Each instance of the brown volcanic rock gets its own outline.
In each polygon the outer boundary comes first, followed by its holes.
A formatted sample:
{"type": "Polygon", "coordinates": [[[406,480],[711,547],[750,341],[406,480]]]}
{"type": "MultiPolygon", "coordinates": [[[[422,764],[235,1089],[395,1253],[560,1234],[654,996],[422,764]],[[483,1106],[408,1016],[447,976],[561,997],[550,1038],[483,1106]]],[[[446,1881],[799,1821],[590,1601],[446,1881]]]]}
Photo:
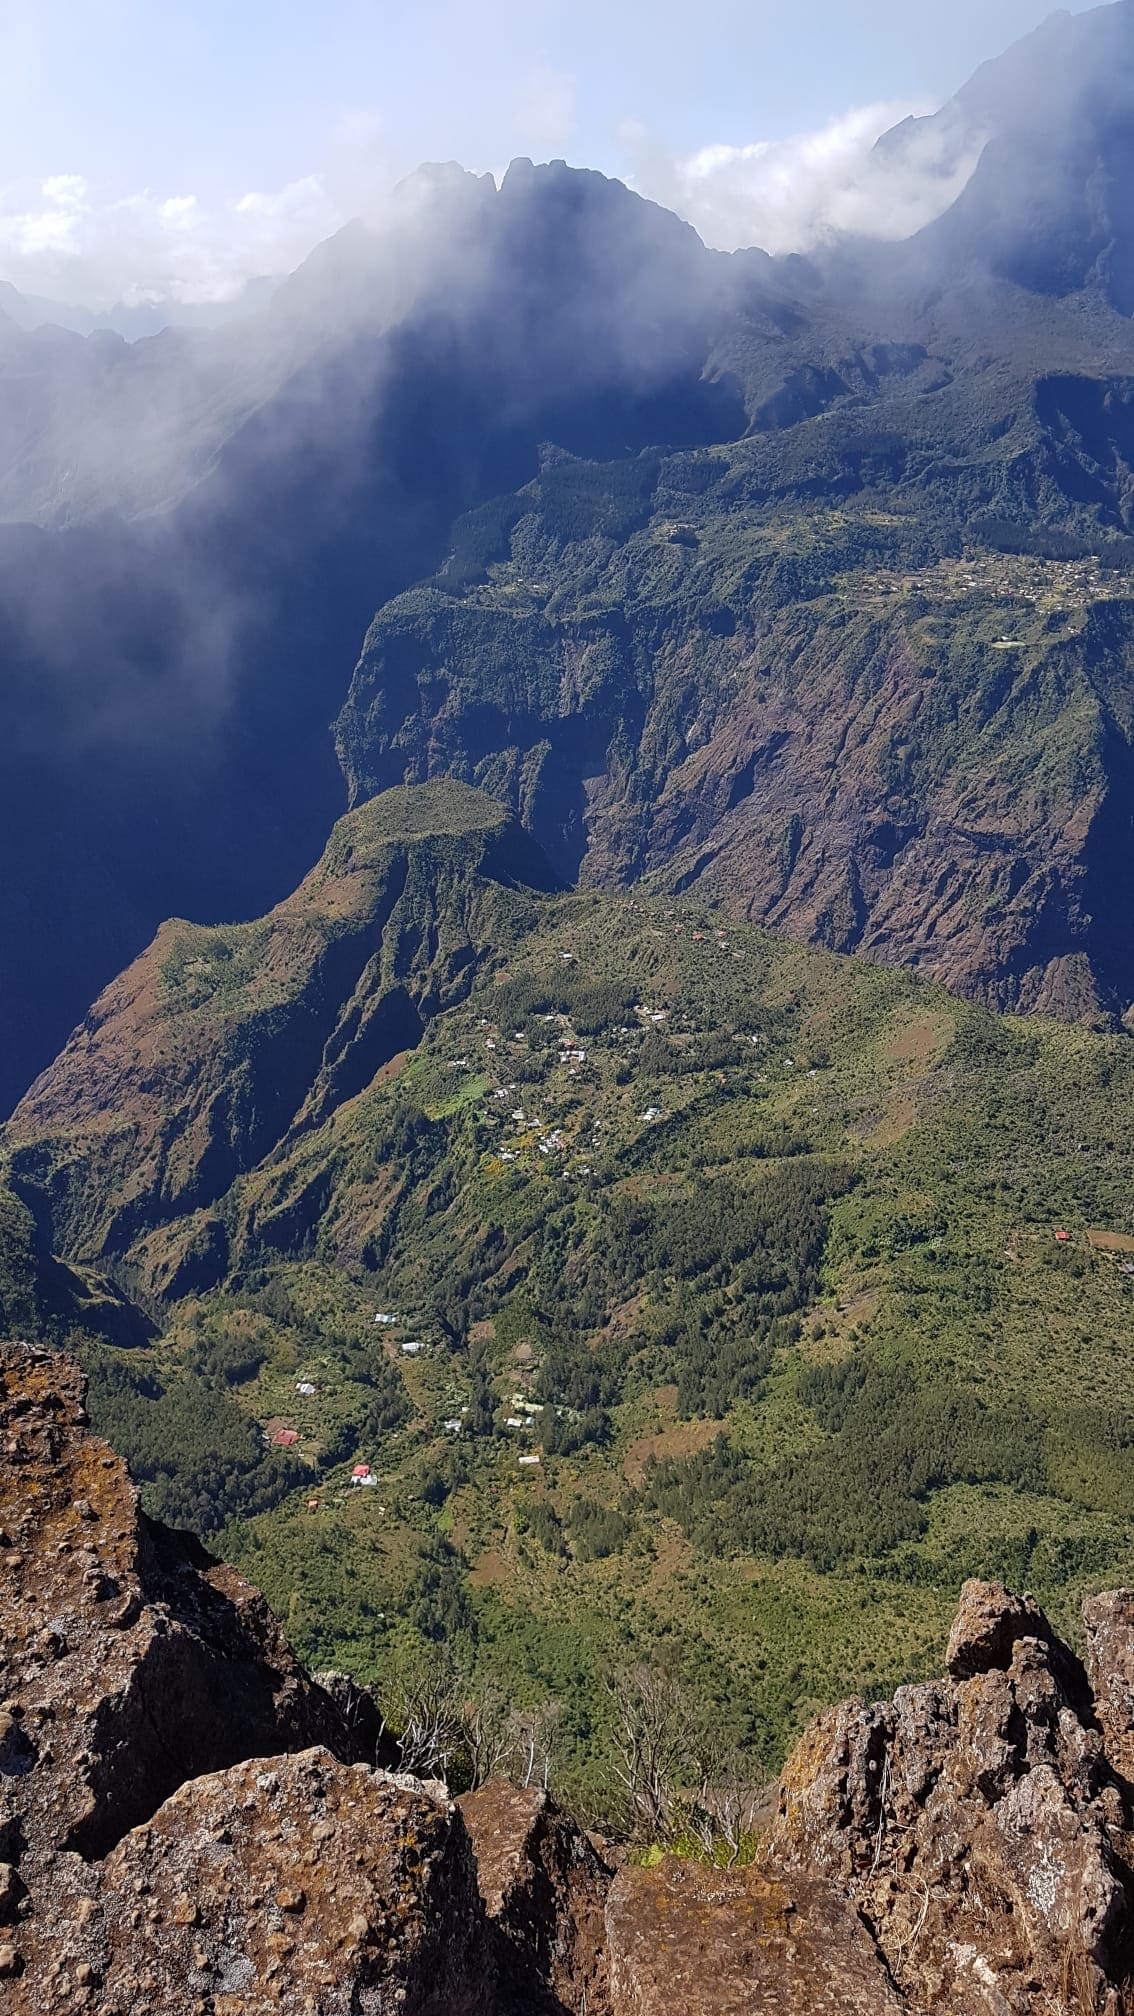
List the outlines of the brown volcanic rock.
{"type": "Polygon", "coordinates": [[[485,2009],[482,1916],[469,1840],[454,1806],[361,1767],[344,1767],[323,1750],[256,1761],[192,1782],[167,1801],[149,1824],[128,1834],[104,1864],[100,1903],[84,1924],[57,1945],[56,1959],[86,1958],[106,2004],[122,2011],[208,2008],[214,2015],[353,2016],[353,2012],[396,2008],[405,2016],[476,2016],[485,2009]]]}
{"type": "Polygon", "coordinates": [[[1097,1716],[1110,1764],[1126,1781],[1134,1780],[1134,1592],[1122,1590],[1094,1596],[1085,1602],[1083,1611],[1087,1651],[1087,1668],[1097,1716]]]}
{"type": "Polygon", "coordinates": [[[830,1886],[798,1878],[770,1879],[755,1869],[724,1870],[667,1857],[656,1870],[627,1866],[616,1876],[607,1907],[612,2016],[803,2016],[897,2016],[904,2005],[895,1994],[868,1933],[830,1886]]]}
{"type": "Polygon", "coordinates": [[[494,1942],[498,2016],[609,2016],[603,1913],[612,1874],[586,1835],[557,1811],[547,1793],[537,1788],[523,1789],[496,1778],[458,1802],[474,1846],[480,1890],[494,1942]]]}
{"type": "Polygon", "coordinates": [[[1032,1598],[1014,1596],[999,1583],[971,1579],[963,1585],[957,1614],[952,1627],[946,1651],[946,1668],[954,1679],[967,1679],[983,1672],[1008,1667],[1016,1640],[1027,1636],[1051,1642],[1050,1626],[1032,1598]]]}
{"type": "Polygon", "coordinates": [[[951,1645],[952,1662],[970,1677],[900,1689],[890,1705],[847,1703],[819,1718],[802,1740],[782,1775],[777,1816],[766,1848],[772,1865],[829,1877],[871,1926],[893,1978],[913,2010],[956,2012],[956,2016],[1062,2016],[1080,1994],[1085,2008],[1101,2007],[1108,1980],[1119,1976],[1128,1921],[1125,1881],[1117,1853],[1127,1819],[1075,1662],[1037,1611],[1034,1635],[1017,1635],[1025,1607],[994,1585],[968,1586],[951,1645]]]}
{"type": "Polygon", "coordinates": [[[327,1744],[349,1761],[362,1753],[332,1701],[306,1677],[259,1594],[187,1536],[174,1534],[146,1518],[120,1459],[86,1431],[80,1374],[67,1359],[27,1347],[5,1344],[0,1354],[0,1859],[14,1865],[26,1894],[18,1906],[21,1928],[37,1923],[40,1893],[51,1893],[59,1865],[103,1856],[128,1829],[145,1820],[186,1780],[254,1755],[327,1744]]]}
{"type": "Polygon", "coordinates": [[[500,2016],[606,2008],[601,1915],[610,1874],[586,1839],[539,1794],[496,1785],[469,1799],[493,1921],[488,1922],[467,1827],[443,1790],[369,1769],[377,1730],[371,1698],[340,1674],[319,1687],[302,1671],[259,1595],[192,1541],[146,1519],[120,1459],[86,1430],[81,1376],[68,1360],[30,1346],[0,1346],[0,1978],[15,2016],[35,2016],[57,2006],[130,2016],[255,2016],[270,2009],[308,2016],[500,2016]]]}

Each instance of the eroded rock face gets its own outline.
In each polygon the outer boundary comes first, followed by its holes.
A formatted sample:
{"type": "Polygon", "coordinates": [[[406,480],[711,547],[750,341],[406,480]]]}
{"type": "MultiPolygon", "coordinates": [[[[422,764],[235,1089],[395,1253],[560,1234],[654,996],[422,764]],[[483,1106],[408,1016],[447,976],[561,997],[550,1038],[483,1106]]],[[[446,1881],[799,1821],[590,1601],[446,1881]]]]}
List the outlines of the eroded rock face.
{"type": "Polygon", "coordinates": [[[49,1957],[60,1895],[92,1896],[103,1857],[184,1783],[248,1758],[323,1745],[349,1764],[366,1753],[358,1731],[300,1667],[261,1596],[189,1537],[172,1533],[145,1518],[121,1460],[86,1430],[81,1377],[69,1360],[24,1346],[4,1345],[0,1354],[0,1918],[13,1929],[0,1944],[13,1947],[12,1979],[22,1979],[34,2008],[36,1968],[49,1957]]]}
{"type": "Polygon", "coordinates": [[[1083,1609],[1088,1674],[1094,1701],[1094,1708],[1109,1760],[1117,1773],[1126,1781],[1134,1781],[1134,1591],[1120,1590],[1088,1598],[1083,1609]]]}
{"type": "Polygon", "coordinates": [[[474,1847],[480,1888],[494,1949],[498,2016],[610,2016],[603,1913],[613,1874],[586,1835],[560,1815],[545,1791],[521,1789],[499,1778],[458,1801],[474,1847]]]}
{"type": "Polygon", "coordinates": [[[468,1828],[443,1788],[372,1769],[380,1731],[373,1700],[343,1674],[316,1685],[299,1665],[260,1596],[187,1536],[171,1533],[145,1517],[120,1459],[87,1431],[81,1377],[68,1360],[30,1347],[0,1345],[0,2002],[16,2016],[70,2008],[110,2016],[389,2016],[557,2016],[566,2009],[604,2016],[602,1910],[609,1874],[587,1839],[539,1793],[492,1786],[467,1801],[483,1857],[480,1885],[468,1828]]]}
{"type": "Polygon", "coordinates": [[[1051,1632],[1042,1614],[994,1585],[968,1584],[948,1651],[953,1680],[900,1689],[890,1705],[845,1704],[821,1717],[804,1737],[784,1772],[767,1852],[773,1865],[824,1876],[839,1888],[871,1928],[893,1979],[912,2010],[956,2012],[956,2016],[1061,2016],[1068,2008],[1103,2008],[1109,1982],[1120,1977],[1128,1928],[1127,1877],[1119,1858],[1127,1817],[1123,1796],[1103,1748],[1082,1669],[1051,1632]]]}
{"type": "Polygon", "coordinates": [[[905,2005],[892,1990],[883,1964],[868,1933],[830,1885],[794,1878],[771,1878],[754,1868],[727,1871],[668,1857],[656,1868],[626,1867],[615,1878],[607,1909],[612,2016],[786,2016],[898,2016],[905,2005]]]}
{"type": "Polygon", "coordinates": [[[173,2011],[203,2005],[220,2016],[315,2010],[322,2016],[397,2009],[405,2016],[479,2016],[486,2008],[481,1912],[471,1848],[455,1807],[361,1767],[346,1768],[322,1749],[254,1762],[191,1782],[165,1803],[151,1823],[128,1834],[105,1863],[99,1901],[71,1945],[85,1953],[106,2001],[127,2015],[141,2006],[173,2011]]]}

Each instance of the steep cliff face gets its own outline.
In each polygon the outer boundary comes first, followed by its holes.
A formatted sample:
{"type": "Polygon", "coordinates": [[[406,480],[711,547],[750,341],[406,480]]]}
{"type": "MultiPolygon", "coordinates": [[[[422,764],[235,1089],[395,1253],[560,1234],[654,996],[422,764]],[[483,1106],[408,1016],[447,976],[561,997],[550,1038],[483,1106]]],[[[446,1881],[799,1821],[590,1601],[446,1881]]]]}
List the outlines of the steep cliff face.
{"type": "Polygon", "coordinates": [[[237,1177],[322,1121],[367,1085],[390,1059],[416,1045],[428,1020],[468,991],[484,946],[496,942],[507,912],[526,903],[519,887],[554,886],[546,861],[502,806],[459,784],[441,781],[418,793],[394,792],[340,821],[320,862],[292,897],[256,924],[206,929],[179,922],[164,925],[150,949],[99,999],[58,1060],[30,1091],[7,1129],[14,1182],[36,1195],[45,1241],[54,1249],[121,1258],[143,1234],[178,1217],[193,1220],[189,1247],[167,1265],[197,1272],[224,1265],[224,1227],[206,1215],[237,1177]]]}
{"type": "MultiPolygon", "coordinates": [[[[356,797],[399,780],[454,773],[507,798],[566,877],[609,888],[646,876],[655,890],[711,892],[732,912],[813,943],[915,968],[995,1008],[1082,1016],[1125,1013],[1134,998],[1134,972],[1121,894],[1134,867],[1130,793],[1134,772],[1134,580],[1127,567],[996,554],[942,555],[950,540],[910,480],[894,483],[896,515],[861,502],[817,514],[806,496],[809,481],[839,486],[839,428],[827,428],[807,469],[775,468],[760,444],[713,451],[711,458],[645,457],[627,468],[557,461],[505,509],[463,524],[447,572],[378,615],[338,726],[340,754],[356,797]],[[775,476],[796,495],[767,498],[775,476]]],[[[1034,443],[1035,415],[1004,412],[1016,451],[1000,472],[1011,485],[1034,443]]]]}

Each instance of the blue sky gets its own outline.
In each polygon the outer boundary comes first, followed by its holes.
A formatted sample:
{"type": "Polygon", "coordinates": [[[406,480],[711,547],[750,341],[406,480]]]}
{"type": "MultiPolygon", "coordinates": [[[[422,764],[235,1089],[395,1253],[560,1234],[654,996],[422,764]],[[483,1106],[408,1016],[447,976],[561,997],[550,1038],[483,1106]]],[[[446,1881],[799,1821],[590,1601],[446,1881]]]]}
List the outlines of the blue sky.
{"type": "MultiPolygon", "coordinates": [[[[94,290],[169,285],[167,239],[177,254],[172,284],[186,291],[232,286],[242,272],[293,260],[339,218],[375,204],[390,181],[427,157],[498,171],[514,154],[556,155],[630,177],[647,192],[695,212],[704,190],[688,195],[690,160],[709,161],[735,177],[741,149],[750,193],[693,219],[722,240],[754,231],[762,218],[751,152],[763,142],[792,143],[775,157],[779,185],[808,170],[807,140],[831,134],[828,151],[858,147],[895,112],[941,103],[981,60],[1036,24],[1048,10],[1034,0],[856,0],[652,0],[407,0],[396,6],[360,0],[242,0],[0,0],[6,61],[0,67],[0,275],[54,293],[67,280],[94,290]]],[[[796,225],[785,212],[764,234],[789,236],[796,225]]]]}

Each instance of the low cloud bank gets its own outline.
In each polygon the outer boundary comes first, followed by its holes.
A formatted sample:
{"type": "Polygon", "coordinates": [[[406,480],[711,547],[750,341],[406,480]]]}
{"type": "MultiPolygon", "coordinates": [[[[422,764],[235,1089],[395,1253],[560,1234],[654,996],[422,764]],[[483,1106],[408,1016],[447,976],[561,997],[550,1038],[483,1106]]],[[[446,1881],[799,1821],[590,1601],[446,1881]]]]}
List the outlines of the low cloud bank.
{"type": "Polygon", "coordinates": [[[212,209],[192,194],[156,195],[148,191],[107,200],[79,174],[60,174],[32,188],[16,185],[0,193],[0,276],[25,292],[105,310],[119,303],[135,306],[158,300],[187,305],[232,301],[251,278],[287,273],[346,220],[343,209],[320,175],[310,175],[274,192],[249,192],[212,209]]]}
{"type": "MultiPolygon", "coordinates": [[[[234,302],[251,279],[286,274],[355,214],[376,221],[391,181],[364,147],[353,147],[353,174],[342,160],[273,191],[249,191],[212,206],[191,193],[106,195],[74,172],[0,190],[0,277],[28,293],[104,311],[119,304],[171,303],[186,307],[234,302]]],[[[774,253],[806,251],[843,234],[907,237],[945,210],[965,185],[979,152],[971,134],[959,134],[940,122],[917,119],[924,105],[882,103],[853,109],[811,132],[741,144],[709,143],[687,156],[674,158],[643,127],[628,123],[616,138],[631,186],[689,220],[709,245],[724,250],[756,245],[774,253]],[[878,136],[909,120],[898,143],[877,149],[878,136]]],[[[568,118],[569,80],[542,75],[531,80],[532,124],[551,149],[553,130],[568,118]]]]}
{"type": "Polygon", "coordinates": [[[893,239],[909,237],[940,214],[959,196],[976,164],[979,148],[971,136],[921,118],[932,108],[912,103],[882,103],[853,109],[813,131],[740,145],[713,143],[671,163],[659,157],[646,136],[627,136],[638,152],[634,186],[688,218],[708,244],[722,251],[757,245],[774,254],[807,251],[843,235],[862,235],[893,239]],[[903,126],[902,137],[879,151],[877,144],[881,136],[903,126]]]}

